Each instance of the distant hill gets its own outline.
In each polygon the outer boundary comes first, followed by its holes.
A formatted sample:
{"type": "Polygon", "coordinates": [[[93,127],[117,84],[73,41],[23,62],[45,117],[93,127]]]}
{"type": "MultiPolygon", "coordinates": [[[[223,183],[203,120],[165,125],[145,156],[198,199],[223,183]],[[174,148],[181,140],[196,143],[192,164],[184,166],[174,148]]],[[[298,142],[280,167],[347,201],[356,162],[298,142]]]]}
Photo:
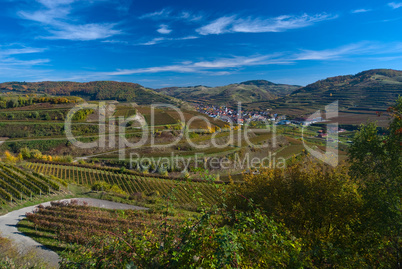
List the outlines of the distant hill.
{"type": "Polygon", "coordinates": [[[174,87],[158,89],[155,90],[170,96],[190,102],[197,103],[220,105],[227,104],[236,104],[237,102],[248,103],[271,100],[273,100],[286,95],[301,87],[299,86],[281,84],[277,84],[263,80],[253,80],[245,82],[216,87],[199,86],[183,87],[174,87]]]}
{"type": "Polygon", "coordinates": [[[184,102],[181,101],[146,88],[138,84],[134,83],[109,81],[97,81],[84,83],[72,82],[54,82],[46,81],[44,82],[14,82],[0,83],[0,90],[5,91],[11,91],[31,93],[46,93],[52,95],[65,95],[79,96],[89,100],[111,100],[135,102],[140,105],[148,105],[154,103],[166,103],[178,105],[184,102]]]}
{"type": "Polygon", "coordinates": [[[321,80],[296,90],[288,96],[278,99],[270,101],[253,103],[248,106],[249,109],[257,108],[259,109],[286,110],[291,109],[303,111],[309,111],[320,108],[333,102],[339,100],[339,104],[340,110],[351,110],[356,111],[361,110],[384,111],[395,101],[398,95],[402,95],[402,71],[386,69],[375,69],[362,72],[355,75],[337,76],[321,80]]]}

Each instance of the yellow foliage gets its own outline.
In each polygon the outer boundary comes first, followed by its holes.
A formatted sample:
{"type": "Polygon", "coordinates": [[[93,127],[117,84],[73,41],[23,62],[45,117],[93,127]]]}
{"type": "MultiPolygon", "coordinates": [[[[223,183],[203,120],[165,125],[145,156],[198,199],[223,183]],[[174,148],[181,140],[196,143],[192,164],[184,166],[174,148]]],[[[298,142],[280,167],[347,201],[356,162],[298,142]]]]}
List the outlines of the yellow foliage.
{"type": "Polygon", "coordinates": [[[244,174],[244,184],[233,186],[235,195],[229,198],[228,205],[241,209],[247,209],[249,200],[253,201],[264,209],[268,215],[273,216],[275,221],[283,223],[293,231],[296,236],[301,236],[308,238],[307,242],[308,246],[314,242],[329,242],[342,238],[347,241],[349,231],[347,227],[358,220],[358,212],[362,204],[362,198],[358,191],[358,186],[348,177],[347,167],[341,166],[334,169],[312,161],[291,163],[284,169],[261,169],[259,174],[244,174]]]}
{"type": "Polygon", "coordinates": [[[13,155],[7,150],[5,151],[6,161],[14,163],[18,161],[18,157],[16,157],[13,155]]]}

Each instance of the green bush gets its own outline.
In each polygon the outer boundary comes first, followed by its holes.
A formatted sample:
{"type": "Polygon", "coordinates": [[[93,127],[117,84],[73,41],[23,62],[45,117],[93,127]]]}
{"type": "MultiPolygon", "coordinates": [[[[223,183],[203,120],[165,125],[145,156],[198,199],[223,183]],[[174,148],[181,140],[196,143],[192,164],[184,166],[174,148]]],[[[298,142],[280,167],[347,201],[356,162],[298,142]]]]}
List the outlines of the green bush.
{"type": "Polygon", "coordinates": [[[100,182],[96,182],[91,186],[91,190],[94,191],[106,191],[110,190],[111,186],[109,183],[102,181],[98,181],[100,182]]]}

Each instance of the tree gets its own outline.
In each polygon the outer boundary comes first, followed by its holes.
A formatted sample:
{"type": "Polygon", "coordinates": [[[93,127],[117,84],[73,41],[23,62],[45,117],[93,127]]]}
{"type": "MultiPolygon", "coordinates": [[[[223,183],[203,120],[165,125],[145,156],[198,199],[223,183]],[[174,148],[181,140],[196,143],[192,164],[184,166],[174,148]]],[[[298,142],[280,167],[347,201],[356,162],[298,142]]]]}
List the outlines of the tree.
{"type": "Polygon", "coordinates": [[[353,142],[349,150],[350,173],[353,179],[360,185],[364,203],[361,220],[362,224],[360,228],[362,233],[366,233],[366,240],[361,243],[365,248],[376,247],[381,243],[389,251],[384,251],[384,256],[389,255],[388,259],[394,262],[393,266],[400,268],[399,260],[401,256],[401,236],[402,227],[401,204],[402,164],[402,97],[398,97],[396,105],[388,109],[391,119],[387,134],[378,134],[376,123],[370,123],[361,126],[359,130],[355,135],[353,142]]]}
{"type": "Polygon", "coordinates": [[[267,215],[273,218],[276,222],[285,224],[295,236],[303,239],[304,251],[314,258],[315,266],[322,267],[326,264],[330,264],[339,266],[348,262],[353,256],[346,255],[353,247],[353,232],[349,227],[358,221],[358,213],[361,203],[356,184],[352,182],[347,173],[347,167],[341,166],[334,169],[319,164],[312,159],[308,159],[303,163],[296,159],[285,169],[260,169],[258,173],[252,173],[244,175],[244,184],[234,185],[232,192],[228,200],[229,207],[244,211],[249,211],[248,201],[253,201],[263,209],[267,215]]]}
{"type": "Polygon", "coordinates": [[[17,99],[13,98],[11,99],[7,102],[7,108],[13,108],[18,107],[19,103],[17,99]]]}

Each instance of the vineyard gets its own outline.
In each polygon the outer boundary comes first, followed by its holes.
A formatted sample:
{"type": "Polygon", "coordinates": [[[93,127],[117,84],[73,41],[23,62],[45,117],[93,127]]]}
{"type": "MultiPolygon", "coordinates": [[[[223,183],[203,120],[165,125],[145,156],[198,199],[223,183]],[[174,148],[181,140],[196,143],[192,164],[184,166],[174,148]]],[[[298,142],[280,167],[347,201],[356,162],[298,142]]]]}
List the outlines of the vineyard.
{"type": "Polygon", "coordinates": [[[194,195],[199,196],[196,198],[202,198],[204,202],[211,204],[215,203],[218,196],[218,190],[216,186],[210,183],[194,182],[180,181],[168,179],[148,177],[139,175],[135,175],[127,173],[120,173],[116,171],[110,171],[96,167],[91,168],[75,166],[70,166],[55,164],[33,163],[27,163],[26,167],[38,173],[55,177],[76,184],[89,186],[97,182],[104,181],[111,185],[117,185],[128,194],[132,195],[141,194],[150,194],[157,193],[162,197],[168,197],[171,193],[178,204],[188,204],[190,205],[194,203],[194,195]]]}
{"type": "Polygon", "coordinates": [[[127,210],[123,212],[116,210],[108,210],[91,207],[84,205],[79,205],[73,201],[71,203],[61,202],[52,202],[50,207],[39,206],[34,213],[27,213],[27,219],[18,224],[21,231],[40,241],[42,237],[52,240],[44,242],[47,246],[55,250],[61,250],[72,247],[72,244],[86,244],[94,236],[103,236],[109,233],[123,236],[128,230],[139,232],[145,229],[151,229],[156,230],[164,222],[171,223],[179,219],[176,217],[169,217],[168,221],[162,214],[152,214],[143,211],[127,210]]]}
{"type": "Polygon", "coordinates": [[[27,200],[31,199],[36,196],[41,196],[44,194],[49,194],[57,192],[61,189],[60,185],[66,186],[65,182],[54,177],[50,178],[47,177],[38,173],[31,173],[14,165],[4,163],[0,162],[0,206],[9,202],[27,200]]]}

